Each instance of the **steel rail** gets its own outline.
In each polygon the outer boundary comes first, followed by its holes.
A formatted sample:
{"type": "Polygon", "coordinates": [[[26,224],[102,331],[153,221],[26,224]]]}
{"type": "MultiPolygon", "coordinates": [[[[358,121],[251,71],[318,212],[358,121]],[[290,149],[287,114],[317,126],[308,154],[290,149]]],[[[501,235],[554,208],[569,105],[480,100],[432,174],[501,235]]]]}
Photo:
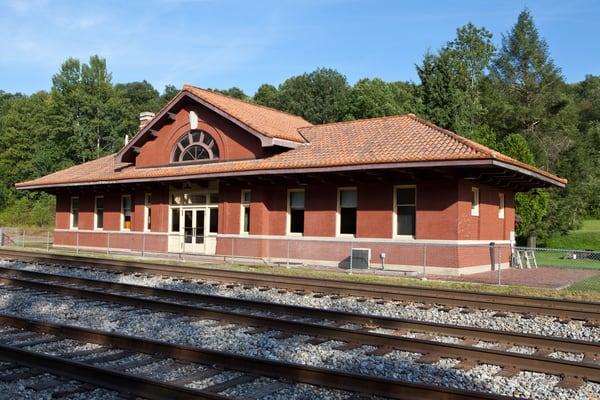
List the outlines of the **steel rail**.
{"type": "MultiPolygon", "coordinates": [[[[487,341],[520,345],[566,352],[577,352],[591,355],[600,354],[600,343],[595,342],[512,332],[412,320],[403,318],[386,317],[369,314],[362,314],[275,303],[208,294],[202,294],[169,289],[75,277],[62,275],[0,267],[0,277],[12,277],[56,282],[87,287],[93,287],[105,290],[117,290],[124,293],[141,293],[145,295],[159,297],[166,300],[173,299],[192,302],[255,310],[261,312],[275,312],[302,318],[314,318],[333,321],[340,323],[349,323],[388,329],[410,331],[477,339],[487,341]]],[[[241,313],[222,310],[219,313],[221,318],[230,317],[234,318],[241,313]]],[[[194,306],[198,309],[203,309],[210,313],[216,310],[204,307],[194,306]]]]}
{"type": "MultiPolygon", "coordinates": [[[[499,395],[459,390],[437,386],[405,382],[398,380],[344,372],[326,368],[314,367],[286,362],[237,355],[230,353],[168,343],[155,340],[47,322],[0,314],[0,321],[6,325],[42,333],[145,353],[158,354],[179,360],[214,365],[251,374],[286,379],[318,386],[406,400],[421,399],[457,400],[482,399],[508,399],[508,397],[499,395]]],[[[51,356],[33,357],[30,352],[3,345],[0,348],[0,358],[5,357],[16,362],[29,361],[28,366],[49,369],[58,374],[62,372],[77,380],[94,379],[95,367],[79,362],[70,361],[51,356]],[[85,374],[82,378],[80,370],[85,374]]],[[[121,373],[112,375],[116,385],[126,384],[128,388],[144,390],[140,395],[154,399],[166,399],[163,397],[153,397],[153,381],[142,378],[137,378],[146,382],[142,385],[133,384],[132,375],[121,373]],[[148,390],[143,386],[148,383],[148,390]]],[[[198,390],[195,397],[175,396],[168,399],[185,399],[192,398],[223,399],[224,397],[213,394],[208,397],[198,397],[198,390]]],[[[105,381],[92,383],[100,385],[105,381]]],[[[174,386],[162,383],[161,386],[174,386]]]]}
{"type": "Polygon", "coordinates": [[[173,399],[188,400],[228,400],[225,396],[208,393],[198,390],[186,388],[152,380],[111,369],[99,367],[58,357],[25,350],[12,346],[0,344],[0,359],[6,361],[33,368],[38,368],[50,372],[55,375],[66,377],[98,386],[122,392],[134,394],[152,400],[169,400],[173,399]]]}
{"type": "Polygon", "coordinates": [[[102,301],[117,303],[164,312],[177,313],[194,317],[227,321],[246,325],[250,327],[265,327],[332,340],[339,340],[353,344],[370,345],[390,351],[397,349],[413,352],[480,363],[487,363],[506,367],[515,366],[522,370],[535,371],[563,377],[581,377],[594,382],[600,382],[600,365],[586,362],[582,363],[533,355],[505,352],[496,350],[463,345],[438,342],[336,327],[332,327],[311,323],[292,321],[225,311],[219,311],[208,308],[111,293],[105,291],[77,288],[43,282],[4,277],[0,277],[0,283],[102,301]]]}
{"type": "Polygon", "coordinates": [[[266,286],[325,293],[392,300],[422,302],[428,304],[440,304],[520,313],[548,315],[572,319],[592,321],[600,321],[600,302],[589,302],[535,297],[495,294],[449,289],[433,289],[385,284],[368,284],[322,278],[309,278],[272,274],[229,270],[192,266],[177,266],[151,262],[114,260],[89,257],[40,253],[8,249],[0,249],[0,257],[11,257],[19,260],[67,264],[76,266],[89,265],[122,272],[159,274],[196,279],[205,279],[246,284],[257,286],[266,286]]]}

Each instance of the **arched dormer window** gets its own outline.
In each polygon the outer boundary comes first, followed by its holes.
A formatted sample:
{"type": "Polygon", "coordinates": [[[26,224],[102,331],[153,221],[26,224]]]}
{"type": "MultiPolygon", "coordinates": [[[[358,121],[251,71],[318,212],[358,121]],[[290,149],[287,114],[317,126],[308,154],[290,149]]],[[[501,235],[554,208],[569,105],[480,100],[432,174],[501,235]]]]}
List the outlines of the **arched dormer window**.
{"type": "Polygon", "coordinates": [[[175,146],[173,151],[171,160],[173,163],[186,162],[209,160],[214,160],[219,159],[219,149],[213,137],[204,131],[191,131],[182,137],[175,146]]]}

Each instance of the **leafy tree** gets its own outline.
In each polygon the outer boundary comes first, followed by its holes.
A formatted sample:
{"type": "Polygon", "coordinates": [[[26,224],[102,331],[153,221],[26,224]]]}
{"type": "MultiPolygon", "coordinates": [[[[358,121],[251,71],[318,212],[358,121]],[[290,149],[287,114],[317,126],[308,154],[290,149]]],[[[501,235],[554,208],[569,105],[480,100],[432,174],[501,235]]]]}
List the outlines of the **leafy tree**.
{"type": "Polygon", "coordinates": [[[262,84],[258,89],[254,95],[253,100],[258,104],[269,107],[274,108],[279,108],[279,100],[277,88],[275,86],[268,84],[262,84]]]}
{"type": "Polygon", "coordinates": [[[521,12],[515,25],[509,33],[503,37],[501,47],[491,69],[491,89],[499,95],[487,103],[489,124],[499,133],[506,134],[517,132],[526,137],[538,161],[546,168],[552,168],[556,166],[561,153],[568,148],[575,131],[576,111],[569,98],[560,70],[549,57],[548,44],[540,37],[530,12],[526,9],[521,12]]]}
{"type": "MultiPolygon", "coordinates": [[[[516,234],[522,238],[530,238],[538,236],[541,232],[541,222],[548,212],[548,208],[549,196],[547,191],[540,189],[534,189],[527,193],[516,193],[515,199],[517,214],[517,223],[516,234]]],[[[534,157],[525,138],[516,132],[507,136],[500,145],[500,151],[505,154],[520,161],[533,165],[534,163],[534,157]]]]}
{"type": "Polygon", "coordinates": [[[160,97],[160,107],[163,107],[166,103],[172,99],[179,93],[179,89],[173,85],[166,85],[161,96],[160,97]]]}
{"type": "Polygon", "coordinates": [[[388,83],[378,78],[373,79],[360,79],[351,89],[349,99],[348,112],[352,117],[357,119],[378,117],[401,114],[409,112],[414,112],[412,93],[400,82],[392,83],[388,83]]]}
{"type": "Polygon", "coordinates": [[[220,93],[225,95],[243,100],[248,100],[249,98],[240,88],[236,87],[233,87],[225,90],[213,89],[209,89],[209,90],[220,93]]]}
{"type": "Polygon", "coordinates": [[[279,86],[279,101],[280,109],[301,116],[311,123],[317,124],[340,121],[346,118],[348,109],[347,105],[350,89],[345,76],[332,69],[320,68],[312,72],[289,78],[279,86]]]}
{"type": "Polygon", "coordinates": [[[481,120],[483,109],[478,88],[491,59],[495,49],[491,42],[491,33],[484,28],[479,28],[470,23],[458,29],[456,38],[448,43],[436,54],[429,53],[425,55],[422,65],[416,67],[421,81],[421,90],[424,112],[425,116],[440,125],[469,137],[474,137],[481,120]]]}
{"type": "Polygon", "coordinates": [[[131,109],[123,98],[119,96],[111,82],[111,75],[106,68],[106,61],[98,56],[91,56],[88,64],[83,64],[75,59],[69,59],[63,64],[59,73],[54,75],[51,96],[52,101],[49,113],[50,136],[56,146],[63,146],[67,159],[73,163],[78,163],[91,160],[117,149],[122,145],[122,139],[126,133],[132,133],[136,130],[130,130],[133,122],[123,124],[123,121],[135,121],[136,116],[130,114],[131,109]]]}

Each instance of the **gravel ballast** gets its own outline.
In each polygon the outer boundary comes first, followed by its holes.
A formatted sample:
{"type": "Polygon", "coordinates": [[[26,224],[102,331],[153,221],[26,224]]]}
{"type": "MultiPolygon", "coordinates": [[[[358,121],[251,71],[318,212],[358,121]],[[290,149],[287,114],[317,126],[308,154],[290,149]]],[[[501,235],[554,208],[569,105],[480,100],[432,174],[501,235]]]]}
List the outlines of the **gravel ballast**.
{"type": "Polygon", "coordinates": [[[343,343],[330,341],[316,346],[306,342],[309,337],[300,335],[284,338],[274,338],[281,332],[273,331],[252,334],[252,329],[240,326],[223,326],[214,321],[202,320],[193,318],[171,319],[173,314],[135,309],[126,310],[114,304],[79,299],[53,294],[47,297],[48,293],[26,289],[15,290],[11,287],[0,286],[0,311],[14,315],[91,328],[154,339],[246,355],[310,365],[417,382],[428,383],[469,390],[490,392],[512,396],[540,399],[587,399],[591,396],[600,396],[600,385],[588,382],[578,390],[566,390],[555,385],[560,378],[553,376],[522,372],[511,378],[495,376],[500,367],[483,365],[465,371],[453,368],[460,360],[443,359],[434,364],[426,364],[415,362],[421,354],[399,351],[394,351],[381,356],[367,354],[375,348],[364,346],[350,350],[336,349],[343,343]]]}
{"type": "Polygon", "coordinates": [[[45,265],[16,261],[8,261],[0,260],[0,265],[5,267],[91,279],[184,291],[193,293],[210,294],[245,299],[316,308],[422,321],[488,329],[596,342],[600,341],[600,327],[585,326],[585,321],[570,320],[566,323],[550,316],[539,315],[523,318],[521,314],[507,312],[505,316],[499,316],[495,310],[471,310],[467,313],[460,307],[448,309],[444,307],[423,309],[420,303],[388,302],[380,305],[376,300],[357,301],[357,297],[343,297],[339,298],[303,296],[290,292],[281,293],[278,289],[261,290],[256,287],[245,289],[241,286],[232,287],[222,284],[198,283],[158,276],[136,276],[132,274],[114,274],[101,271],[45,265]]]}

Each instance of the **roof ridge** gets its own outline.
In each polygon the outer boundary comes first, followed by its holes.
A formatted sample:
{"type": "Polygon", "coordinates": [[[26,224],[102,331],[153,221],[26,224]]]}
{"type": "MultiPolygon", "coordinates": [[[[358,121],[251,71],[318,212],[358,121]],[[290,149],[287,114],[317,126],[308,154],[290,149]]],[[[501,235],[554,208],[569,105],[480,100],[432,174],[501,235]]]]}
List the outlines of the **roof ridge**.
{"type": "Polygon", "coordinates": [[[226,95],[217,91],[213,91],[208,89],[201,88],[187,83],[183,85],[182,91],[190,88],[206,92],[230,99],[231,100],[238,101],[249,105],[258,107],[267,110],[272,111],[283,114],[293,117],[298,118],[303,120],[309,124],[311,124],[307,126],[314,126],[308,121],[307,121],[302,117],[298,115],[294,114],[271,107],[252,102],[252,101],[241,99],[234,97],[226,95]]]}
{"type": "Polygon", "coordinates": [[[369,121],[382,120],[407,117],[415,114],[397,114],[395,115],[383,116],[379,117],[365,118],[351,120],[343,121],[331,122],[320,124],[299,127],[298,130],[302,130],[306,129],[317,128],[328,126],[337,125],[349,124],[358,122],[369,121]]]}

